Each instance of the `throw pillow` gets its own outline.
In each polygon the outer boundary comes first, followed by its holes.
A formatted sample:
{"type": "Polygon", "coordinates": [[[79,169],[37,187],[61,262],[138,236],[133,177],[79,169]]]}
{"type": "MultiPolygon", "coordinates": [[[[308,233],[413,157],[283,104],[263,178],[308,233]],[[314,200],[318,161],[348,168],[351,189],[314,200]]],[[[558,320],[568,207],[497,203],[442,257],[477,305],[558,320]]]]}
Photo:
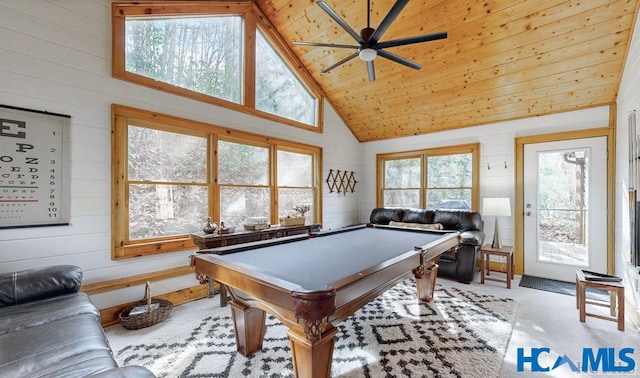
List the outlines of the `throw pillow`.
{"type": "Polygon", "coordinates": [[[442,224],[438,223],[430,224],[414,223],[410,223],[391,221],[389,224],[389,226],[408,228],[418,229],[433,230],[442,230],[443,228],[442,224]]]}

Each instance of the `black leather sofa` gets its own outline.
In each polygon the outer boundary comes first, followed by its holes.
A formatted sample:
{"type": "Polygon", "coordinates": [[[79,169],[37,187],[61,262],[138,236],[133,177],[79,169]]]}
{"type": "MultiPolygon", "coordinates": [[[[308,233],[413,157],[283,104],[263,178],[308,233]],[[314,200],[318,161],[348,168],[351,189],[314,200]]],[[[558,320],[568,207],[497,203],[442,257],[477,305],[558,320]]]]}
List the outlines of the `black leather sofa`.
{"type": "Polygon", "coordinates": [[[0,274],[0,377],[120,377],[145,378],[154,376],[148,369],[138,366],[118,367],[113,357],[100,321],[100,314],[85,293],[79,292],[82,276],[81,268],[69,265],[62,265],[16,272],[0,274]]]}
{"type": "Polygon", "coordinates": [[[443,254],[438,262],[438,276],[445,276],[454,278],[463,283],[470,283],[479,269],[478,259],[480,255],[479,251],[484,239],[482,219],[479,213],[471,210],[457,209],[418,209],[385,207],[373,209],[370,216],[370,222],[374,224],[391,225],[396,221],[404,224],[441,225],[443,230],[455,230],[460,232],[462,241],[456,252],[447,252],[443,254]]]}

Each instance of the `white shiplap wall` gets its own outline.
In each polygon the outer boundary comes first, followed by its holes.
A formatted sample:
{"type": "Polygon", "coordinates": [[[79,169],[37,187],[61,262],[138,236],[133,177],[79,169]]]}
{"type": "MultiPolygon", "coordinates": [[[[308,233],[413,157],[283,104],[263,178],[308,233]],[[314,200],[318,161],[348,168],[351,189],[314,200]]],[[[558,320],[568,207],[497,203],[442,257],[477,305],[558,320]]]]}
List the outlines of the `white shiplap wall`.
{"type": "MultiPolygon", "coordinates": [[[[320,134],[288,126],[117,80],[111,77],[111,2],[106,0],[0,0],[0,104],[9,105],[71,115],[71,226],[0,230],[0,272],[57,264],[76,264],[84,269],[84,284],[185,265],[190,251],[116,261],[110,260],[110,158],[110,105],[115,103],[149,110],[232,128],[319,146],[323,148],[323,182],[324,226],[333,228],[358,222],[358,192],[346,195],[328,193],[325,181],[329,169],[352,170],[360,179],[359,144],[329,104],[325,102],[324,133],[320,134]]],[[[143,297],[143,288],[137,287],[93,297],[99,309],[143,297]]],[[[152,290],[157,294],[192,286],[197,282],[190,276],[153,283],[152,290]]]]}
{"type": "Polygon", "coordinates": [[[615,198],[616,210],[616,274],[622,276],[627,286],[627,299],[632,301],[632,305],[635,310],[636,323],[640,325],[640,277],[637,270],[628,263],[628,259],[630,248],[630,232],[628,194],[629,185],[628,116],[629,112],[636,110],[636,123],[640,125],[640,71],[640,21],[636,20],[634,33],[631,41],[623,74],[618,94],[617,107],[617,122],[616,177],[616,194],[615,198]]]}
{"type": "MultiPolygon", "coordinates": [[[[325,104],[325,132],[321,135],[138,86],[111,78],[111,47],[110,0],[0,0],[0,103],[71,115],[71,226],[0,230],[0,272],[54,264],[77,264],[85,270],[85,283],[89,283],[184,265],[189,252],[114,261],[110,260],[110,105],[116,103],[233,128],[316,145],[323,147],[323,220],[326,229],[368,220],[370,209],[375,206],[375,154],[475,142],[481,142],[481,196],[509,196],[514,200],[514,137],[608,125],[608,108],[604,107],[406,138],[359,144],[329,104],[325,104]],[[329,169],[355,170],[358,183],[354,194],[329,193],[324,183],[329,169]]],[[[618,154],[616,206],[618,226],[624,224],[626,200],[626,111],[640,108],[640,51],[637,24],[619,96],[618,124],[618,154]]],[[[98,307],[103,308],[141,297],[142,289],[137,287],[93,297],[98,307]]],[[[161,293],[193,285],[195,281],[188,277],[154,283],[154,292],[161,293]]],[[[500,219],[504,244],[513,242],[513,219],[500,219]]],[[[622,227],[617,227],[616,244],[619,257],[630,243],[622,227]]],[[[493,222],[487,222],[485,233],[493,234],[493,222]]]]}

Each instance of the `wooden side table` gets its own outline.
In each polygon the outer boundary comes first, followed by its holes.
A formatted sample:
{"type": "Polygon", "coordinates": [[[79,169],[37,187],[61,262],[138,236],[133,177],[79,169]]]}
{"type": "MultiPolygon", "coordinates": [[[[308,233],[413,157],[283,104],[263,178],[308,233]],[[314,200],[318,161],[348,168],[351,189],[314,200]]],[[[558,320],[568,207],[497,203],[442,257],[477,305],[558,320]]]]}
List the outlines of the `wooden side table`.
{"type": "Polygon", "coordinates": [[[624,285],[620,282],[598,281],[587,280],[582,270],[576,270],[576,305],[579,310],[580,322],[586,322],[586,316],[594,317],[606,320],[617,322],[618,330],[624,331],[625,327],[624,320],[625,305],[624,292],[624,285]],[[610,293],[609,303],[602,301],[586,299],[586,290],[588,287],[605,290],[610,293]],[[610,308],[610,313],[611,317],[586,312],[586,304],[590,304],[602,306],[610,308]],[[616,297],[617,299],[617,309],[616,306],[616,297]]]}
{"type": "Polygon", "coordinates": [[[513,280],[514,274],[513,246],[504,246],[501,248],[494,248],[487,244],[482,246],[481,251],[481,284],[484,284],[485,280],[489,280],[506,283],[509,290],[511,287],[511,280],[513,280]],[[491,268],[490,267],[490,257],[493,256],[506,257],[506,280],[484,277],[490,275],[491,268]]]}

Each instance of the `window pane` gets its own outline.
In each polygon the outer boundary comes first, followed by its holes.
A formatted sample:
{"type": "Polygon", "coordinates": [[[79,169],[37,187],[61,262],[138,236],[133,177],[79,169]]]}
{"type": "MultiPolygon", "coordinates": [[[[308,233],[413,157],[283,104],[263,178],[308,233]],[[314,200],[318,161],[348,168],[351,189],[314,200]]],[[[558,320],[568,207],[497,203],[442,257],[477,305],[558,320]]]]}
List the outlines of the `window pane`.
{"type": "Polygon", "coordinates": [[[218,182],[221,184],[227,184],[261,186],[269,185],[269,152],[268,148],[223,141],[218,141],[218,182]]]}
{"type": "Polygon", "coordinates": [[[316,117],[316,100],[302,84],[285,63],[261,33],[257,30],[256,47],[256,85],[255,90],[256,108],[263,111],[310,125],[315,125],[316,117]]]}
{"type": "Polygon", "coordinates": [[[151,181],[174,182],[207,183],[206,167],[207,155],[207,139],[189,135],[162,131],[143,127],[128,126],[128,179],[135,181],[151,181]]]}
{"type": "Polygon", "coordinates": [[[313,178],[313,166],[312,168],[313,159],[311,155],[282,151],[278,151],[277,159],[278,169],[278,186],[303,187],[311,187],[313,178]]]}
{"type": "Polygon", "coordinates": [[[279,208],[279,217],[293,216],[297,216],[301,215],[296,211],[296,207],[308,205],[310,210],[305,215],[305,219],[306,223],[312,223],[314,218],[313,216],[314,210],[313,189],[286,189],[280,188],[278,192],[279,208]]]}
{"type": "Polygon", "coordinates": [[[435,208],[440,202],[452,200],[465,201],[469,208],[471,208],[471,198],[472,194],[471,189],[429,189],[427,192],[427,208],[435,208]]]}
{"type": "Polygon", "coordinates": [[[538,180],[537,185],[538,207],[537,211],[538,233],[538,260],[542,262],[552,262],[556,264],[563,264],[586,267],[590,265],[588,225],[589,215],[589,175],[591,160],[589,149],[577,149],[573,150],[553,150],[538,153],[538,180]]]}
{"type": "Polygon", "coordinates": [[[420,188],[420,173],[421,169],[420,164],[420,158],[414,158],[412,159],[407,159],[389,160],[385,161],[385,188],[420,188]]]}
{"type": "Polygon", "coordinates": [[[418,188],[413,190],[385,190],[383,197],[384,202],[383,206],[396,207],[402,207],[419,208],[419,192],[418,188]]]}
{"type": "Polygon", "coordinates": [[[270,190],[267,188],[228,187],[220,187],[220,213],[221,217],[220,221],[225,222],[225,224],[234,224],[239,227],[243,225],[248,217],[255,217],[259,216],[270,217],[270,190]]]}
{"type": "Polygon", "coordinates": [[[208,190],[206,186],[157,185],[151,184],[130,184],[129,189],[129,240],[135,240],[186,234],[198,231],[202,228],[207,217],[208,205],[208,190]]]}
{"type": "Polygon", "coordinates": [[[126,20],[126,34],[125,69],[130,72],[183,88],[237,103],[241,102],[242,56],[242,16],[208,16],[207,17],[135,18],[126,20]]]}
{"type": "Polygon", "coordinates": [[[428,188],[449,188],[472,187],[472,153],[428,157],[428,188]]]}

